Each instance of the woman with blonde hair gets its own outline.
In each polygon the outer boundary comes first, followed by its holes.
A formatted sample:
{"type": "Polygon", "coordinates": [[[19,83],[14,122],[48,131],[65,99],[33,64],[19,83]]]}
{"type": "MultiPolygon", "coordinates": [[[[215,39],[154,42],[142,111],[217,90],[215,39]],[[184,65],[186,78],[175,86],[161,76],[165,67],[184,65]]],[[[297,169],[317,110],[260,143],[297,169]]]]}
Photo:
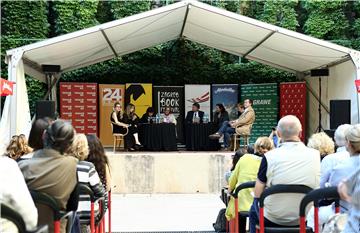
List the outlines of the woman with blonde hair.
{"type": "Polygon", "coordinates": [[[6,153],[5,153],[8,157],[13,159],[17,161],[20,161],[22,156],[31,152],[32,152],[32,150],[28,145],[27,139],[26,138],[24,134],[19,134],[21,135],[14,135],[10,141],[10,142],[6,149],[6,153]]]}
{"type": "MultiPolygon", "coordinates": [[[[229,194],[238,186],[243,183],[256,180],[261,160],[265,153],[273,149],[274,147],[272,140],[267,137],[259,137],[256,141],[254,146],[255,154],[246,154],[241,157],[237,163],[235,169],[232,174],[229,180],[229,194]]],[[[253,202],[253,196],[250,194],[254,191],[251,189],[246,189],[239,192],[238,197],[242,201],[239,201],[239,211],[249,211],[250,208],[253,202]]],[[[235,218],[235,211],[234,200],[235,199],[231,198],[226,211],[226,218],[229,220],[235,218]]],[[[245,233],[246,222],[240,225],[244,228],[238,230],[245,233]]],[[[240,221],[244,221],[244,219],[240,219],[240,221]]]]}
{"type": "Polygon", "coordinates": [[[133,151],[137,150],[142,147],[142,146],[139,140],[138,132],[138,128],[139,118],[135,112],[135,106],[132,104],[127,104],[125,112],[123,116],[123,122],[128,125],[128,133],[125,137],[125,146],[128,150],[133,151]]]}
{"type": "Polygon", "coordinates": [[[307,145],[309,147],[317,150],[320,152],[321,158],[322,159],[326,156],[330,154],[334,153],[335,149],[335,144],[333,140],[325,133],[324,132],[320,132],[320,133],[313,134],[310,138],[307,145]]]}
{"type": "MultiPolygon", "coordinates": [[[[84,160],[88,159],[89,152],[89,148],[87,138],[84,134],[76,134],[70,149],[67,155],[73,156],[79,160],[77,165],[78,183],[84,184],[89,186],[93,192],[96,197],[105,197],[107,200],[107,194],[93,163],[84,160]]],[[[90,195],[80,195],[79,203],[77,213],[80,219],[90,219],[90,195]]],[[[82,226],[82,231],[86,233],[87,226],[82,226]]],[[[98,212],[99,207],[97,205],[94,211],[98,212]]]]}

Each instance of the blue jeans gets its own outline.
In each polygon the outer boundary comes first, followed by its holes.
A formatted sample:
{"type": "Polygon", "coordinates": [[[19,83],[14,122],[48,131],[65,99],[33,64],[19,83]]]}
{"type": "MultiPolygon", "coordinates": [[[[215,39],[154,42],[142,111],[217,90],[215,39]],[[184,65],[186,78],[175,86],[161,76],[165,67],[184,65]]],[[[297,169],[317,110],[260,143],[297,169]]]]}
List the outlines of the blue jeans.
{"type": "Polygon", "coordinates": [[[218,131],[219,134],[223,134],[224,136],[224,146],[225,148],[229,147],[230,140],[230,136],[234,134],[235,133],[235,129],[230,126],[229,121],[224,121],[222,125],[218,131]]]}

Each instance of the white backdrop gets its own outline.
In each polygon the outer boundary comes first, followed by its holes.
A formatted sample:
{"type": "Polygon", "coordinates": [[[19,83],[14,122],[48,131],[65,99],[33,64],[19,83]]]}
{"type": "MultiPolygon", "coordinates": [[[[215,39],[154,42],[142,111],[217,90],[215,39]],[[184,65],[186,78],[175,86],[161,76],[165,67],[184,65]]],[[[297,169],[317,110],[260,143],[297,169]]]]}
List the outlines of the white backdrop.
{"type": "Polygon", "coordinates": [[[194,102],[198,102],[200,106],[200,110],[202,111],[210,117],[211,109],[210,101],[211,99],[211,86],[209,85],[185,85],[185,117],[188,111],[190,111],[194,102]]]}

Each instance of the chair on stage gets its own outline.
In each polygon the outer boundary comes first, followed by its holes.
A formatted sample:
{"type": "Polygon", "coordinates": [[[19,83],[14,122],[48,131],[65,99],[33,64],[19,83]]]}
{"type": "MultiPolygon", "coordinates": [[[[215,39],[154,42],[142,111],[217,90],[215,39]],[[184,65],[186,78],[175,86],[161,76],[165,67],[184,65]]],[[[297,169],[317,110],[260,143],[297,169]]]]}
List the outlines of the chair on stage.
{"type": "MultiPolygon", "coordinates": [[[[128,133],[128,128],[126,128],[126,133],[124,134],[117,133],[113,133],[113,152],[115,153],[116,151],[116,147],[120,147],[122,144],[124,147],[124,138],[128,133]]],[[[112,131],[113,132],[113,124],[111,123],[110,122],[112,131]]]]}
{"type": "Polygon", "coordinates": [[[250,142],[249,142],[251,135],[252,128],[253,124],[250,125],[249,134],[237,134],[236,131],[233,135],[233,151],[235,152],[241,145],[241,140],[243,137],[243,145],[246,149],[250,142]]]}

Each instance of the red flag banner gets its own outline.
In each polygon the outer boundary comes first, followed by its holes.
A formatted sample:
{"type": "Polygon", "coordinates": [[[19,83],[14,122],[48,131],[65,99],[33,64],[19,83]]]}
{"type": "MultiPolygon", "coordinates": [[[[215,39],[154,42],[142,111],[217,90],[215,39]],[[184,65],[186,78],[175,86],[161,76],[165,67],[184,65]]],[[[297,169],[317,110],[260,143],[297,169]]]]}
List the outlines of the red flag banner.
{"type": "Polygon", "coordinates": [[[13,88],[14,82],[12,82],[2,78],[0,78],[0,96],[4,96],[13,95],[13,88]]]}
{"type": "Polygon", "coordinates": [[[360,93],[360,80],[355,80],[355,84],[357,92],[360,93]]]}

